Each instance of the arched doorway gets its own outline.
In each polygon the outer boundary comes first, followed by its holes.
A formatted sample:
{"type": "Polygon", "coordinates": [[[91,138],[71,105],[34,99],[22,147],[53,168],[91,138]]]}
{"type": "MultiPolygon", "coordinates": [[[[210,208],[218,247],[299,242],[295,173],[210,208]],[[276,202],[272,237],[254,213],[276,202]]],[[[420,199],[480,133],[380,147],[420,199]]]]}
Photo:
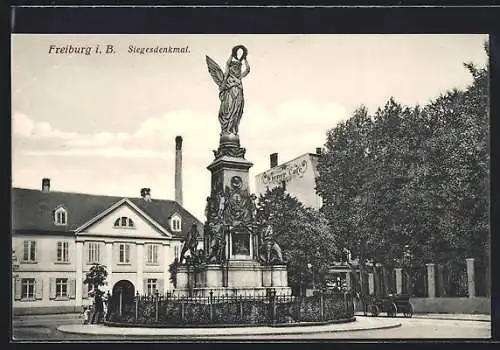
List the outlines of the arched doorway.
{"type": "Polygon", "coordinates": [[[125,302],[132,300],[133,300],[135,294],[135,290],[134,286],[130,281],[126,280],[120,280],[114,284],[112,291],[113,299],[118,298],[121,293],[122,297],[122,300],[125,302]]]}

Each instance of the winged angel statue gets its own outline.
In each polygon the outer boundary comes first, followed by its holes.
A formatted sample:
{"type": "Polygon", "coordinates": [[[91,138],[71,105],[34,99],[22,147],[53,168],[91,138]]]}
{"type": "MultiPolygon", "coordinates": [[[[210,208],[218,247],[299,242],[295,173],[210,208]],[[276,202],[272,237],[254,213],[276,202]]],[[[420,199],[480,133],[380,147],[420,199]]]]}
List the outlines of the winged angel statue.
{"type": "Polygon", "coordinates": [[[238,135],[238,128],[243,113],[244,105],[244,100],[242,78],[246,77],[250,71],[250,67],[246,59],[248,51],[243,45],[238,45],[233,48],[230,56],[226,63],[224,72],[214,60],[206,55],[206,60],[209,72],[215,82],[219,88],[219,97],[221,102],[218,116],[221,127],[221,134],[229,134],[238,135]]]}

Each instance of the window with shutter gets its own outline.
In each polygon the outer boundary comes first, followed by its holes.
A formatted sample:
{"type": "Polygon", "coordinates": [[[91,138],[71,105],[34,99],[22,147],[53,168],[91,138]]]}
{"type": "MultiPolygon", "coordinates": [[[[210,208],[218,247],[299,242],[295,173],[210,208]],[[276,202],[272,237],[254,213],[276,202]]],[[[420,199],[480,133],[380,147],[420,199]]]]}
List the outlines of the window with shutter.
{"type": "Polygon", "coordinates": [[[43,298],[43,280],[41,279],[36,279],[35,284],[35,298],[38,300],[42,300],[43,298]]]}
{"type": "Polygon", "coordinates": [[[50,278],[49,283],[49,299],[55,299],[56,297],[56,279],[54,278],[50,278]]]}
{"type": "Polygon", "coordinates": [[[15,288],[14,292],[15,296],[14,295],[15,300],[21,300],[22,296],[22,281],[20,278],[16,278],[15,281],[15,288]]]}
{"type": "Polygon", "coordinates": [[[82,283],[82,297],[83,299],[87,299],[88,298],[89,286],[88,284],[82,283]]]}
{"type": "Polygon", "coordinates": [[[89,284],[87,284],[83,283],[84,280],[85,282],[86,276],[85,272],[82,277],[82,299],[83,297],[84,299],[88,298],[89,286],[89,284]]]}
{"type": "Polygon", "coordinates": [[[68,284],[69,290],[69,298],[71,299],[75,299],[76,297],[76,280],[74,279],[70,279],[69,282],[69,286],[68,284]]]}

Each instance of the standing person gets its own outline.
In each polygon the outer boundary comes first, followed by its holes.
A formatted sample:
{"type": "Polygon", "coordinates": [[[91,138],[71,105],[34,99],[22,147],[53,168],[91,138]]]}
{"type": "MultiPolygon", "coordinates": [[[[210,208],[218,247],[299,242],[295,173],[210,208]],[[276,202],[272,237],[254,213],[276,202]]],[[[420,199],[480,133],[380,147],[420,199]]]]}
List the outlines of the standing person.
{"type": "Polygon", "coordinates": [[[99,290],[97,290],[94,299],[94,311],[91,322],[92,324],[96,323],[100,323],[102,321],[103,311],[103,301],[101,293],[99,290]]]}
{"type": "Polygon", "coordinates": [[[108,291],[105,298],[104,307],[104,318],[105,320],[109,320],[109,316],[111,305],[111,300],[112,298],[110,292],[108,291]]]}

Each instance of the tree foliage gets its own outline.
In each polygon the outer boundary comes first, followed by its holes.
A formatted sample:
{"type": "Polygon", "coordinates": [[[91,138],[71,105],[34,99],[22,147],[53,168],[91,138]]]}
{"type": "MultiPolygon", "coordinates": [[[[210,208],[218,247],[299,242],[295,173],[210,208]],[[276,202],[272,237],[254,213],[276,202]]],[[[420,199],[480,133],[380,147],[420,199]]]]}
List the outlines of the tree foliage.
{"type": "Polygon", "coordinates": [[[175,289],[177,285],[177,272],[179,264],[179,262],[177,258],[175,258],[169,266],[169,280],[173,285],[175,289]]]}
{"type": "Polygon", "coordinates": [[[300,288],[304,281],[311,280],[312,274],[306,265],[311,264],[314,270],[314,276],[316,283],[321,284],[333,260],[332,257],[339,255],[326,219],[317,211],[305,207],[295,198],[286,193],[280,186],[268,191],[259,197],[257,218],[261,230],[268,222],[272,225],[275,239],[283,251],[283,257],[287,265],[289,285],[295,289],[300,288]]]}
{"type": "Polygon", "coordinates": [[[318,164],[317,192],[323,197],[322,212],[327,218],[341,248],[348,248],[354,257],[388,265],[400,264],[404,246],[408,244],[415,262],[445,262],[462,260],[467,257],[487,258],[489,250],[489,223],[488,214],[489,200],[488,69],[465,64],[473,78],[473,83],[465,89],[448,91],[423,107],[403,106],[392,98],[372,116],[364,107],[359,108],[352,117],[328,132],[325,152],[318,164]]]}

